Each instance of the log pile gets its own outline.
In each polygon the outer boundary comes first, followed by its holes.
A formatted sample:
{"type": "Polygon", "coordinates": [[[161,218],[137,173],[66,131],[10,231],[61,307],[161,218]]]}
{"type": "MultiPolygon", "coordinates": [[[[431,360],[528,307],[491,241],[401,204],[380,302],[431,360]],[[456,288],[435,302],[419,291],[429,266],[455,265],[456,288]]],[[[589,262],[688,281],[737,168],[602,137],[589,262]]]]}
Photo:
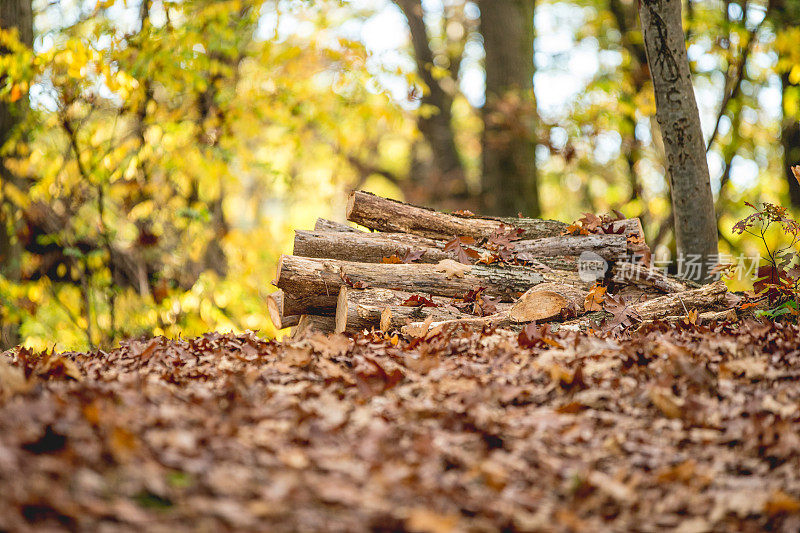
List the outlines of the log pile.
{"type": "Polygon", "coordinates": [[[611,315],[641,322],[661,318],[686,316],[693,309],[708,317],[724,316],[731,299],[721,281],[700,287],[648,267],[649,253],[639,219],[592,218],[573,225],[550,220],[484,217],[467,212],[448,214],[356,191],[350,195],[345,218],[368,230],[319,218],[313,230],[296,230],[292,255],[281,255],[274,284],[278,289],[267,297],[270,316],[277,329],[294,327],[296,332],[310,329],[351,333],[375,328],[419,336],[451,326],[489,326],[518,329],[531,322],[554,321],[569,329],[593,327],[611,315]],[[602,295],[607,293],[617,312],[604,311],[602,295]]]}

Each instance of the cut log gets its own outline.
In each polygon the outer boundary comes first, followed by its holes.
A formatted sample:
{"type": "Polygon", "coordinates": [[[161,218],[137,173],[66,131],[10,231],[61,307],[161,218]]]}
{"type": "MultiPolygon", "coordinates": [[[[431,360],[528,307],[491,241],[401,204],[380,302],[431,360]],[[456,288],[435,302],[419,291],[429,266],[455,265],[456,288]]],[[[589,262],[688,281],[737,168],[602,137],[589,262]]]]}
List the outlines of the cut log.
{"type": "MultiPolygon", "coordinates": [[[[630,308],[637,313],[642,320],[655,320],[670,316],[685,316],[688,311],[695,309],[700,311],[709,310],[725,306],[728,293],[726,286],[721,279],[713,283],[696,288],[661,296],[642,302],[631,303],[630,308]]],[[[560,328],[575,330],[591,326],[592,321],[597,322],[611,315],[603,310],[586,316],[580,319],[563,323],[560,328]]]]}
{"type": "Polygon", "coordinates": [[[612,281],[625,285],[633,285],[645,288],[653,288],[664,293],[671,293],[684,291],[689,288],[686,283],[671,277],[656,269],[652,269],[642,265],[625,262],[618,262],[612,268],[612,281]]]}
{"type": "MultiPolygon", "coordinates": [[[[342,285],[339,294],[336,313],[336,332],[352,332],[381,327],[382,318],[388,329],[398,329],[411,322],[423,321],[430,317],[437,321],[474,318],[476,317],[463,312],[453,306],[451,298],[432,296],[428,298],[439,307],[407,306],[402,305],[414,294],[408,292],[385,289],[372,289],[357,290],[342,285]]],[[[506,311],[512,307],[510,303],[496,303],[498,311],[506,311]]]]}
{"type": "MultiPolygon", "coordinates": [[[[698,313],[697,318],[697,324],[702,324],[713,321],[720,322],[726,321],[731,322],[739,321],[739,317],[736,308],[727,308],[727,309],[708,311],[698,313]]],[[[672,324],[679,322],[687,318],[685,314],[681,315],[674,315],[663,317],[658,320],[672,324]]],[[[641,324],[637,325],[636,330],[637,331],[651,324],[656,320],[644,320],[641,324]]]]}
{"type": "Polygon", "coordinates": [[[314,332],[329,333],[333,333],[335,329],[335,320],[333,316],[315,315],[302,315],[296,327],[291,331],[291,336],[296,338],[297,337],[314,332]]]}
{"type": "Polygon", "coordinates": [[[342,276],[346,276],[353,284],[362,283],[368,287],[396,289],[419,294],[455,297],[484,286],[487,295],[500,298],[504,301],[512,301],[531,287],[544,282],[557,282],[587,288],[589,284],[581,280],[576,273],[563,271],[537,272],[528,267],[510,266],[499,267],[478,265],[471,266],[456,264],[451,261],[447,264],[381,264],[361,263],[328,259],[315,259],[284,255],[279,260],[275,284],[285,292],[284,303],[284,314],[300,314],[290,303],[300,306],[303,302],[317,309],[331,310],[335,308],[340,287],[346,284],[342,276]]]}
{"type": "Polygon", "coordinates": [[[314,229],[316,231],[331,231],[336,232],[359,233],[367,233],[347,224],[334,221],[322,218],[317,218],[314,229]]]}
{"type": "MultiPolygon", "coordinates": [[[[505,223],[497,219],[452,215],[380,197],[361,191],[353,191],[348,201],[346,215],[347,219],[372,229],[383,231],[409,233],[431,238],[448,240],[456,236],[469,236],[477,239],[489,237],[505,223]]],[[[566,224],[550,220],[528,219],[523,228],[525,238],[535,238],[558,235],[566,228],[566,224]]],[[[518,223],[513,223],[517,228],[522,226],[518,223]]]]}
{"type": "MultiPolygon", "coordinates": [[[[347,206],[347,219],[369,228],[386,232],[408,233],[439,240],[448,240],[456,236],[468,236],[478,239],[488,238],[503,225],[515,227],[523,230],[521,237],[526,240],[560,236],[566,230],[568,225],[559,221],[525,218],[500,218],[467,216],[448,214],[417,206],[376,196],[362,191],[352,191],[347,206]]],[[[632,251],[641,251],[641,244],[629,244],[627,238],[644,244],[644,234],[639,218],[633,218],[614,222],[615,227],[624,226],[624,249],[632,251]]],[[[554,252],[541,255],[578,255],[585,249],[581,248],[577,254],[554,252]]]]}
{"type": "Polygon", "coordinates": [[[533,256],[579,256],[586,251],[596,254],[606,260],[611,261],[623,258],[627,255],[627,241],[624,234],[591,234],[576,236],[567,235],[548,237],[538,239],[517,241],[514,248],[517,253],[529,254],[533,256]]]}
{"type": "Polygon", "coordinates": [[[269,315],[273,323],[278,330],[295,326],[299,323],[300,315],[284,315],[284,306],[285,296],[283,291],[279,289],[267,295],[266,300],[269,315]]]}
{"type": "Polygon", "coordinates": [[[283,302],[283,317],[296,316],[304,314],[326,315],[334,313],[336,297],[338,293],[338,286],[331,288],[331,292],[324,291],[321,293],[310,293],[302,294],[284,293],[283,302]]]}
{"type": "Polygon", "coordinates": [[[394,256],[403,257],[407,251],[424,253],[418,262],[431,263],[437,263],[443,259],[452,258],[452,254],[444,251],[442,245],[437,245],[436,241],[412,235],[357,232],[305,231],[299,230],[295,232],[293,253],[298,256],[318,258],[327,258],[362,262],[377,263],[383,262],[383,258],[394,256]]]}
{"type": "MultiPolygon", "coordinates": [[[[403,257],[408,251],[424,253],[416,262],[423,263],[437,263],[442,260],[455,258],[455,252],[445,252],[443,242],[409,234],[385,233],[314,231],[296,230],[295,235],[293,254],[297,256],[317,258],[327,258],[358,262],[381,263],[385,257],[403,257]]],[[[576,257],[567,255],[540,255],[526,253],[520,257],[529,262],[533,268],[578,271],[578,261],[576,257]]],[[[485,252],[480,247],[469,247],[479,252],[485,252]]],[[[569,237],[562,237],[559,239],[572,239],[569,237]]]]}
{"type": "Polygon", "coordinates": [[[464,326],[481,327],[490,325],[496,327],[514,327],[521,324],[554,318],[563,312],[571,310],[576,314],[582,313],[584,300],[588,292],[563,284],[549,282],[533,287],[524,294],[507,309],[486,317],[465,317],[429,322],[426,329],[425,321],[418,321],[401,328],[401,332],[415,336],[423,334],[434,334],[446,328],[457,326],[464,326]]]}
{"type": "Polygon", "coordinates": [[[672,315],[685,315],[686,311],[693,309],[702,310],[712,308],[725,301],[728,289],[722,280],[704,286],[659,297],[634,305],[635,309],[643,319],[656,319],[660,317],[672,315]]]}
{"type": "Polygon", "coordinates": [[[549,282],[540,284],[528,290],[513,306],[509,311],[509,318],[512,322],[519,323],[546,320],[559,316],[566,312],[573,311],[573,316],[582,314],[585,299],[588,294],[588,291],[560,283],[549,282]]]}

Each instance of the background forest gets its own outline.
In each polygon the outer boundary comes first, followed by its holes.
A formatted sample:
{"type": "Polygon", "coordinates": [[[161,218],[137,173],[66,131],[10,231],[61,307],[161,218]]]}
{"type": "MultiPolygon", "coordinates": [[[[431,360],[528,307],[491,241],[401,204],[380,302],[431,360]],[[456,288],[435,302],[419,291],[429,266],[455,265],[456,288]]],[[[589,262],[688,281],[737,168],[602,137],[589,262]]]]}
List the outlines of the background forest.
{"type": "MultiPolygon", "coordinates": [[[[2,344],[65,349],[112,346],[118,339],[143,335],[191,336],[211,330],[255,330],[275,336],[264,301],[279,253],[288,251],[294,227],[311,227],[316,216],[340,217],[347,192],[356,187],[438,208],[572,220],[587,212],[618,211],[643,220],[649,243],[662,258],[674,253],[670,204],[652,89],[634,0],[313,0],[3,0],[0,4],[0,131],[2,184],[0,218],[2,344]]],[[[800,3],[794,0],[689,0],[684,5],[687,43],[706,143],[719,227],[720,249],[727,254],[753,253],[759,243],[741,241],[731,228],[745,213],[744,202],[770,201],[800,213],[800,187],[788,169],[800,159],[800,3]]]]}

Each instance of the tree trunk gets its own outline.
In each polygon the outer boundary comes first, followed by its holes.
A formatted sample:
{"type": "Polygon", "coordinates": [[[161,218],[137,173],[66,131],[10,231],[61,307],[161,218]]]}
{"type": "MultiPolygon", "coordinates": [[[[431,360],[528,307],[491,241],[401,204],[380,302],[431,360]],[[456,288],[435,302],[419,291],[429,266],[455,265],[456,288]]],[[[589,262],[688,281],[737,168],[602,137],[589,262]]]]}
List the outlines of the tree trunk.
{"type": "MultiPolygon", "coordinates": [[[[22,246],[15,237],[20,209],[8,197],[6,186],[20,186],[19,180],[8,169],[4,155],[0,158],[0,275],[11,281],[19,281],[22,246]]],[[[31,0],[1,0],[0,5],[0,28],[5,29],[16,28],[19,32],[20,41],[29,47],[33,46],[33,20],[31,0]]],[[[27,93],[15,102],[11,103],[0,101],[0,148],[10,139],[13,132],[23,119],[29,104],[27,93]]],[[[0,329],[0,349],[5,350],[17,344],[19,340],[17,325],[4,321],[0,329]]],[[[0,47],[0,57],[8,53],[4,48],[0,47]]]]}
{"type": "Polygon", "coordinates": [[[697,105],[692,84],[682,25],[680,0],[640,0],[639,10],[648,62],[654,85],[657,109],[656,115],[661,131],[666,153],[678,251],[686,261],[695,260],[700,266],[696,281],[710,282],[709,273],[718,252],[716,219],[704,144],[697,105]]]}
{"type": "Polygon", "coordinates": [[[407,19],[418,73],[426,88],[420,99],[421,105],[435,109],[433,113],[420,114],[417,119],[417,126],[431,151],[434,175],[412,176],[412,181],[419,181],[419,188],[424,189],[427,197],[432,204],[437,205],[455,196],[463,196],[466,192],[465,172],[456,145],[452,122],[452,112],[453,96],[444,90],[440,82],[433,76],[434,57],[430,46],[423,16],[422,0],[395,0],[395,4],[399,7],[407,19]]]}
{"type": "Polygon", "coordinates": [[[484,206],[488,213],[495,215],[515,216],[518,212],[531,217],[539,217],[541,212],[537,184],[537,174],[535,157],[536,137],[536,115],[533,91],[534,10],[535,0],[480,0],[479,4],[481,12],[480,27],[485,53],[486,91],[483,113],[484,130],[483,137],[483,165],[482,188],[484,206]]]}
{"type": "Polygon", "coordinates": [[[785,177],[787,181],[791,205],[800,209],[800,184],[792,171],[792,167],[800,164],[800,121],[797,116],[786,115],[788,97],[800,100],[800,85],[792,84],[789,80],[789,73],[783,73],[781,77],[782,83],[782,107],[784,115],[782,120],[781,133],[781,142],[783,149],[783,157],[785,177]],[[794,91],[796,94],[790,95],[790,91],[794,91]]]}

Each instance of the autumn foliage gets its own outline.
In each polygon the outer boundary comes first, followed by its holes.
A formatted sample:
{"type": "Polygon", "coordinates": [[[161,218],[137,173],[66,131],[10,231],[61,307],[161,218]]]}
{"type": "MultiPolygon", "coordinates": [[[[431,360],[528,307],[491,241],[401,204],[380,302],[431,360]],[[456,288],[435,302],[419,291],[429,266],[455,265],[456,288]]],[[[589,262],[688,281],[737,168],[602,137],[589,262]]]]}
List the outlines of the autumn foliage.
{"type": "Polygon", "coordinates": [[[747,321],[739,326],[653,323],[637,333],[614,338],[552,331],[548,326],[527,326],[519,335],[489,331],[465,331],[408,341],[375,333],[351,337],[314,335],[277,344],[251,335],[209,335],[179,342],[160,338],[129,342],[110,352],[52,354],[23,350],[0,362],[0,528],[138,529],[147,528],[295,531],[299,530],[362,531],[381,529],[434,532],[517,530],[796,530],[800,522],[800,444],[798,326],[747,321]]]}

